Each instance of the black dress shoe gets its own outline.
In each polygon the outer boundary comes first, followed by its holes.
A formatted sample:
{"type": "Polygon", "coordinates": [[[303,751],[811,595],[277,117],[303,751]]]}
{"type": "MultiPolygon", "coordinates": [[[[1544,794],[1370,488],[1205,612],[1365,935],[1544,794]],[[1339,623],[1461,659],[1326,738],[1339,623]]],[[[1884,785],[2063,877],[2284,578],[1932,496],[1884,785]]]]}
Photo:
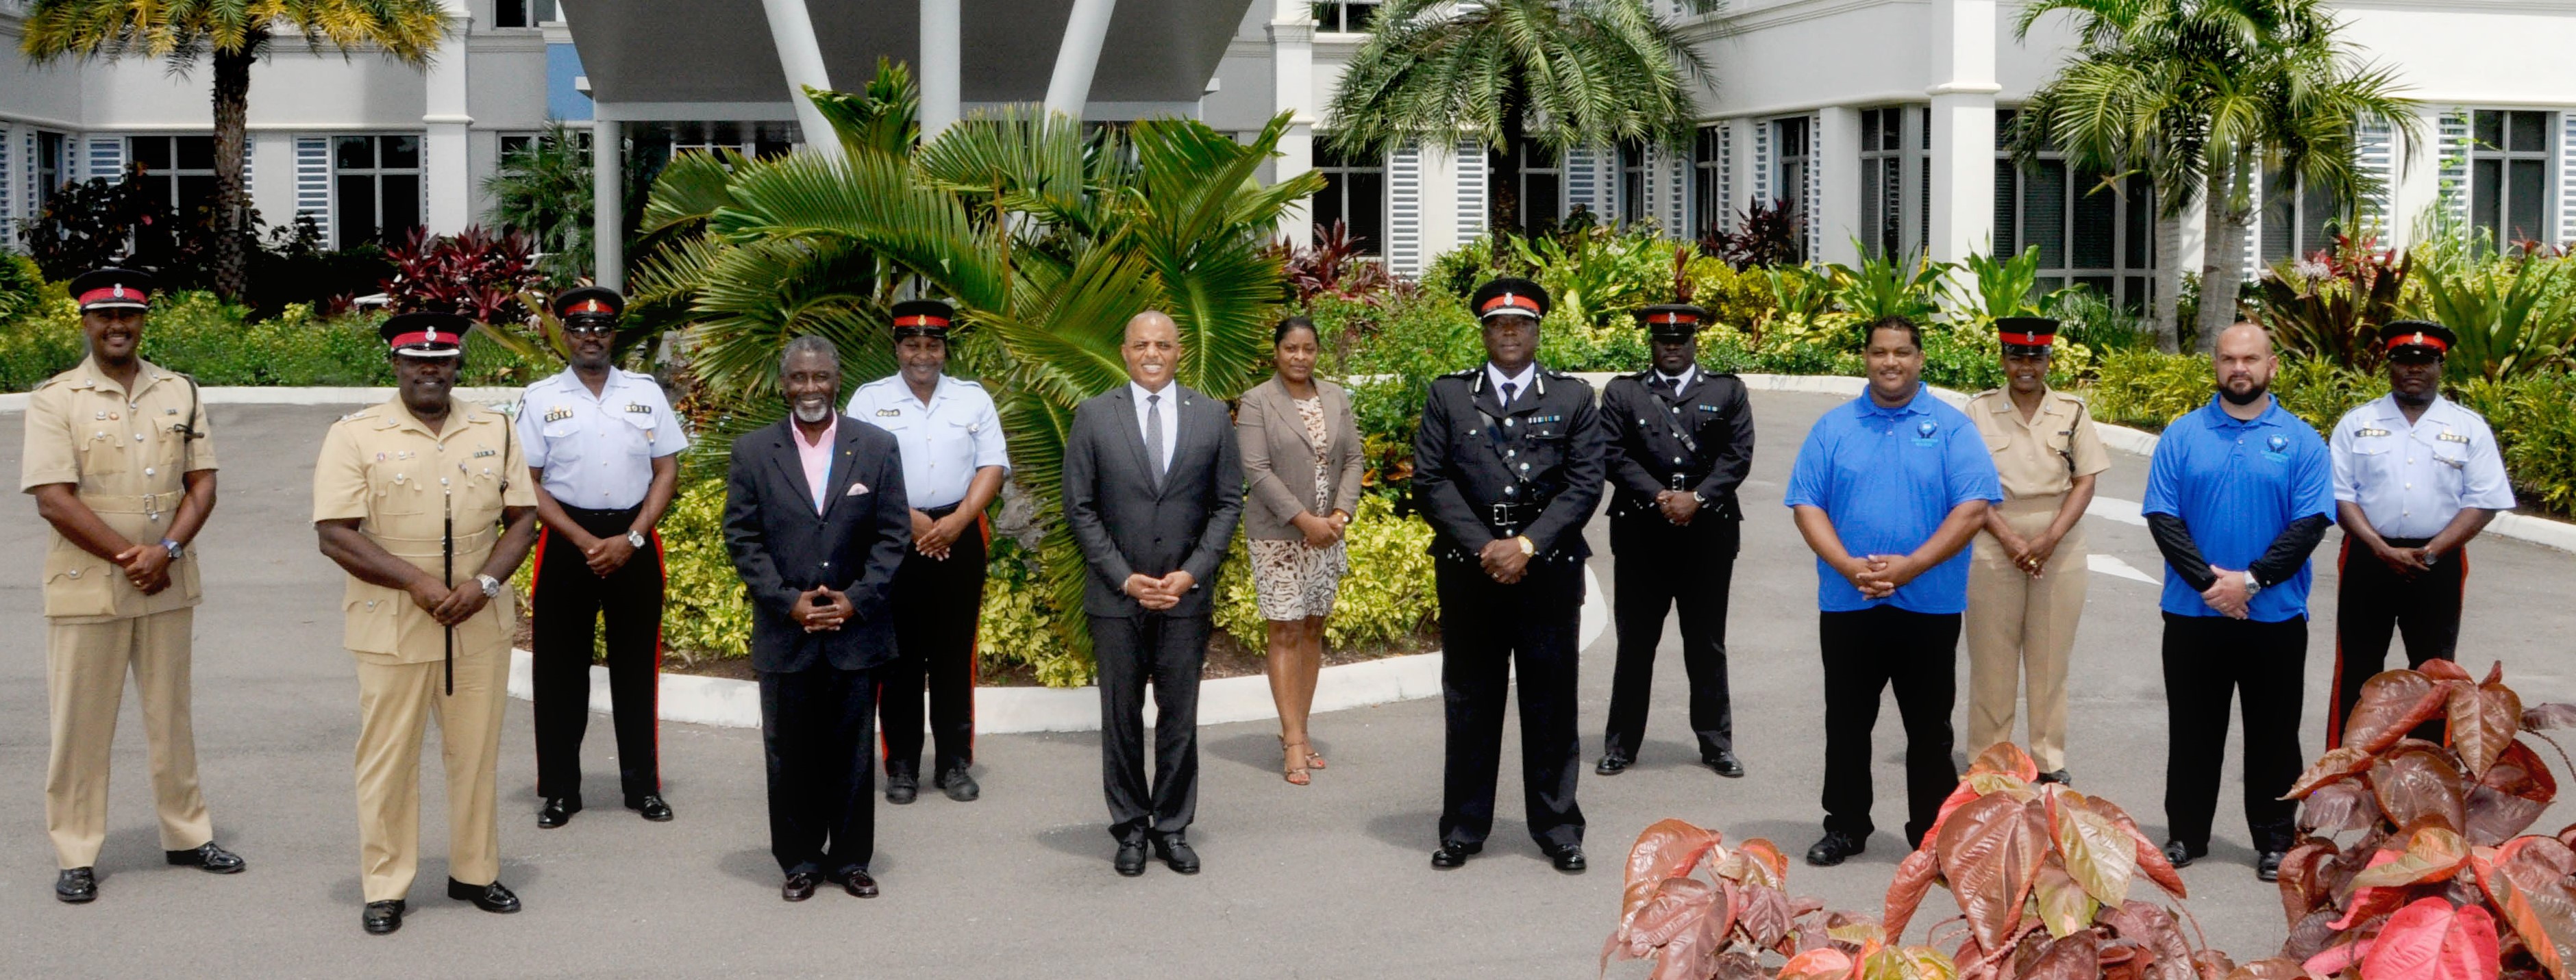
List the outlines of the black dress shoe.
{"type": "Polygon", "coordinates": [[[469,885],[450,878],[447,885],[448,896],[453,899],[469,901],[483,911],[497,913],[514,913],[521,910],[521,902],[509,889],[497,881],[484,885],[469,885]]]}
{"type": "Polygon", "coordinates": [[[908,773],[891,775],[887,779],[885,794],[887,802],[898,805],[912,804],[918,797],[918,781],[916,776],[908,773]]]}
{"type": "Polygon", "coordinates": [[[945,792],[950,799],[959,802],[971,802],[980,798],[980,787],[963,766],[941,771],[934,779],[934,785],[945,792]]]}
{"type": "Polygon", "coordinates": [[[1585,856],[1579,843],[1549,849],[1547,853],[1555,870],[1571,874],[1584,872],[1588,866],[1585,856]]]}
{"type": "Polygon", "coordinates": [[[2179,840],[2169,840],[2163,847],[2164,856],[2173,867],[2178,868],[2187,867],[2198,857],[2206,853],[2205,847],[2196,853],[2179,840]]]}
{"type": "Polygon", "coordinates": [[[2035,782],[2042,784],[2048,784],[2053,783],[2071,786],[2071,777],[2065,768],[2040,773],[2035,782]]]}
{"type": "Polygon", "coordinates": [[[1183,833],[1176,832],[1155,837],[1153,841],[1155,854],[1174,872],[1187,875],[1199,873],[1202,864],[1197,854],[1187,841],[1183,833]]]}
{"type": "Polygon", "coordinates": [[[781,899],[790,902],[800,902],[809,899],[814,893],[817,882],[817,876],[810,872],[793,872],[786,876],[781,888],[781,899]]]}
{"type": "Polygon", "coordinates": [[[832,876],[832,879],[843,886],[848,895],[859,898],[875,898],[881,893],[875,880],[863,869],[853,868],[832,876]]]}
{"type": "Polygon", "coordinates": [[[1619,774],[1627,770],[1634,763],[1629,759],[1614,755],[1605,755],[1597,763],[1595,769],[1596,775],[1605,776],[1611,776],[1619,774]]]}
{"type": "Polygon", "coordinates": [[[1741,778],[1745,772],[1743,765],[1730,749],[1721,749],[1713,754],[1704,756],[1701,762],[1722,777],[1731,778],[1741,778]]]}
{"type": "Polygon", "coordinates": [[[638,798],[629,800],[627,804],[628,808],[639,812],[643,819],[654,822],[670,822],[674,817],[672,809],[664,799],[657,794],[648,794],[638,798]]]}
{"type": "Polygon", "coordinates": [[[1147,860],[1147,849],[1145,843],[1141,841],[1120,841],[1112,866],[1120,876],[1135,877],[1143,874],[1147,860]]]}
{"type": "Polygon", "coordinates": [[[165,851],[165,859],[169,865],[197,867],[206,872],[218,874],[230,874],[242,872],[247,867],[242,858],[210,841],[194,849],[178,851],[165,851]]]}
{"type": "Polygon", "coordinates": [[[2267,850],[2260,853],[2257,865],[2257,877],[2263,882],[2274,882],[2278,880],[2280,868],[2286,856],[2286,852],[2281,850],[2267,850]]]}
{"type": "Polygon", "coordinates": [[[1827,867],[1838,865],[1849,857],[1865,853],[1866,847],[1865,840],[1837,831],[1829,831],[1810,848],[1805,856],[1806,862],[1812,866],[1827,867]]]}
{"type": "Polygon", "coordinates": [[[582,804],[578,797],[550,797],[545,799],[537,817],[537,825],[541,828],[551,829],[565,825],[573,814],[578,813],[582,808],[582,804]]]}
{"type": "Polygon", "coordinates": [[[60,902],[75,904],[87,903],[97,899],[97,890],[94,868],[85,866],[60,871],[55,886],[56,896],[60,902]]]}
{"type": "Polygon", "coordinates": [[[1461,867],[1474,855],[1480,851],[1479,847],[1455,843],[1444,843],[1431,854],[1431,863],[1434,868],[1443,869],[1453,869],[1461,867]]]}
{"type": "Polygon", "coordinates": [[[401,927],[403,917],[408,908],[405,900],[388,900],[367,903],[362,911],[362,927],[368,934],[381,935],[393,933],[401,927]]]}

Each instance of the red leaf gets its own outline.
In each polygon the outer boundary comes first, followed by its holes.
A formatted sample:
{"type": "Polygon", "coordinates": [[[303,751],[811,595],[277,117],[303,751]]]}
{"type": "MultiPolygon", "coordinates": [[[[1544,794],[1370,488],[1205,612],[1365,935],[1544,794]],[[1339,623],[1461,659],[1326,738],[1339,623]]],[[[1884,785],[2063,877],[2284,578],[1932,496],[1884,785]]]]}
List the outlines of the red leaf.
{"type": "Polygon", "coordinates": [[[2576,962],[2576,895],[2571,895],[2566,880],[2576,869],[2576,851],[2550,837],[2519,837],[2502,846],[2491,860],[2481,854],[2473,857],[2482,886],[2504,920],[2517,933],[2535,960],[2555,977],[2568,977],[2570,962],[2576,962]]]}
{"type": "Polygon", "coordinates": [[[2296,959],[2285,957],[2273,957],[2240,965],[2228,975],[2228,980],[2307,980],[2309,974],[2296,959]]]}
{"type": "Polygon", "coordinates": [[[2557,789],[2552,771],[2538,755],[2518,741],[2510,743],[2465,795],[2466,826],[2464,835],[2472,845],[2498,846],[2529,827],[2553,801],[2557,789]]]}
{"type": "Polygon", "coordinates": [[[2321,865],[2337,857],[2337,849],[2333,841],[2320,838],[2309,838],[2294,846],[2286,855],[2279,869],[2278,888],[2288,924],[2295,924],[2312,912],[2327,905],[2333,895],[2324,885],[2321,865]]]}
{"type": "Polygon", "coordinates": [[[2099,937],[2093,929],[2082,929],[2051,941],[2033,963],[2019,975],[2020,980],[2093,980],[2099,976],[2099,937]]]}
{"type": "Polygon", "coordinates": [[[1688,876],[1704,855],[1722,841],[1721,833],[1700,828],[1678,819],[1665,819],[1652,824],[1640,833],[1628,856],[1623,897],[1622,921],[1632,918],[1665,879],[1688,876]]]}
{"type": "Polygon", "coordinates": [[[2453,685],[2447,699],[2449,741],[2462,760],[2465,774],[2473,778],[2482,775],[2513,742],[2521,727],[2522,707],[2517,693],[2499,683],[2480,686],[2453,685]]]}
{"type": "Polygon", "coordinates": [[[2373,763],[2369,776],[2378,804],[2389,821],[2404,828],[2429,819],[2457,833],[2465,825],[2464,798],[2467,783],[2438,746],[2408,738],[2373,763]]]}
{"type": "Polygon", "coordinates": [[[2300,804],[2298,824],[2302,829],[2330,835],[2348,831],[2366,829],[2377,824],[2381,815],[2370,788],[2359,780],[2346,778],[2334,781],[2313,789],[2300,804]]]}
{"type": "Polygon", "coordinates": [[[2520,724],[2526,730],[2539,730],[2576,727],[2576,704],[2547,703],[2525,707],[2520,724]]]}
{"type": "Polygon", "coordinates": [[[1975,775],[1981,773],[1998,773],[2010,775],[2026,783],[2036,781],[2039,771],[2034,760],[2018,746],[2008,742],[1998,742],[1982,751],[1972,763],[1966,775],[1975,775]]]}
{"type": "Polygon", "coordinates": [[[2163,853],[2160,845],[2145,834],[2125,811],[2107,799],[2099,796],[2083,795],[2076,798],[2081,807],[2110,818],[2135,841],[2135,862],[2137,869],[2169,894],[2177,898],[2187,898],[2187,890],[2177,871],[2163,853]]]}
{"type": "Polygon", "coordinates": [[[2413,669],[2436,681],[2455,681],[2474,684],[2475,680],[2464,668],[2454,661],[2446,659],[2434,658],[2413,669]]]}
{"type": "Polygon", "coordinates": [[[1849,954],[1830,948],[1806,950],[1791,958],[1779,969],[1778,980],[1841,980],[1855,975],[1858,964],[1849,954]]]}
{"type": "Polygon", "coordinates": [[[2373,752],[2352,747],[2330,749],[2300,775],[2288,792],[2283,795],[2283,799],[2303,799],[2318,789],[2367,770],[2374,758],[2373,752]]]}
{"type": "Polygon", "coordinates": [[[1904,931],[1939,872],[1937,857],[1930,849],[1918,849],[1907,856],[1899,865],[1886,893],[1882,918],[1889,941],[1900,941],[1904,931]]]}
{"type": "Polygon", "coordinates": [[[2497,941],[2493,920],[2481,908],[2456,909],[2443,899],[2429,896],[2409,904],[2390,917],[2361,961],[2361,980],[2493,980],[2498,976],[2497,941]]]}
{"type": "Polygon", "coordinates": [[[2449,877],[2468,861],[2468,844],[2459,834],[2440,826],[2423,826],[2414,830],[2405,841],[2404,850],[2393,861],[2375,861],[2352,880],[2356,889],[2397,888],[2442,880],[2449,877]]]}
{"type": "MultiPolygon", "coordinates": [[[[2398,888],[2360,888],[2355,890],[2342,917],[2334,922],[2333,927],[2338,930],[2350,929],[2356,924],[2376,916],[2388,914],[2404,903],[2404,891],[2398,888]]],[[[2366,866],[2365,871],[2395,862],[2401,856],[2396,850],[2381,850],[2374,853],[2366,866]]]]}
{"type": "Polygon", "coordinates": [[[1740,886],[1731,894],[1738,902],[1736,913],[1737,923],[1754,946],[1765,948],[1774,947],[1789,934],[1795,923],[1788,896],[1779,889],[1759,886],[1740,886]]]}
{"type": "Polygon", "coordinates": [[[1668,878],[1663,880],[1613,936],[1620,959],[1633,959],[1650,955],[1689,931],[1706,929],[1709,914],[1713,911],[1713,886],[1697,878],[1668,878]]]}
{"type": "Polygon", "coordinates": [[[2318,976],[2334,976],[2365,958],[2373,946],[2374,940],[2366,938],[2332,947],[2305,961],[2301,966],[2305,971],[2318,976]]]}
{"type": "Polygon", "coordinates": [[[2048,835],[2039,807],[1999,794],[1981,798],[1958,809],[1944,827],[1936,849],[1943,875],[1958,899],[1979,945],[1998,949],[2009,941],[2020,921],[2020,913],[2048,847],[2048,835]]]}
{"type": "Polygon", "coordinates": [[[1784,888],[1787,863],[1785,856],[1772,842],[1761,838],[1753,838],[1745,841],[1733,852],[1720,861],[1714,871],[1716,875],[1745,884],[1784,888]]]}
{"type": "Polygon", "coordinates": [[[2409,731],[2440,713],[2445,703],[2446,689],[2430,677],[2412,670],[2392,670],[2376,675],[2364,683],[2361,694],[2344,727],[2343,747],[2356,747],[2373,754],[2385,748],[2409,731]]]}

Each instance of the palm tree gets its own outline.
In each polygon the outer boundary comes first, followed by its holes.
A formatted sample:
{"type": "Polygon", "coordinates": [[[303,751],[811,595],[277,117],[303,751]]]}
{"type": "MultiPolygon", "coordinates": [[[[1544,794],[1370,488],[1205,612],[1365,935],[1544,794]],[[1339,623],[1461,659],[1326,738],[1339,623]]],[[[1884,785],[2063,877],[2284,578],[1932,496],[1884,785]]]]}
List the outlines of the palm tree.
{"type": "Polygon", "coordinates": [[[228,298],[242,295],[246,287],[249,216],[243,178],[250,69],[279,34],[299,35],[309,49],[335,48],[345,55],[371,48],[405,64],[423,68],[447,30],[441,0],[34,0],[22,25],[22,52],[35,64],[70,58],[151,57],[184,68],[207,56],[213,64],[212,98],[215,184],[214,274],[217,291],[228,298]]]}
{"type": "Polygon", "coordinates": [[[492,201],[484,219],[490,224],[529,235],[542,253],[537,266],[557,283],[570,283],[589,273],[595,197],[591,156],[574,130],[560,120],[550,120],[545,130],[524,149],[505,154],[496,171],[483,182],[484,193],[492,201]]]}
{"type": "MultiPolygon", "coordinates": [[[[1709,72],[1705,62],[1673,25],[1652,14],[1642,0],[1390,0],[1373,24],[1374,35],[1355,52],[1325,113],[1329,147],[1354,156],[1382,158],[1406,144],[1447,145],[1466,134],[1497,151],[1490,227],[1518,227],[1518,185],[1524,136],[1557,151],[1647,141],[1686,153],[1699,117],[1693,90],[1709,72]]],[[[1693,8],[1712,6],[1705,0],[1689,0],[1693,8]]]]}
{"type": "Polygon", "coordinates": [[[2035,22],[2054,11],[2072,14],[2079,40],[2076,56],[2027,104],[2015,145],[2023,159],[2053,145],[2074,164],[2107,173],[2146,172],[2160,197],[2156,321],[2160,344],[2169,351],[2177,346],[2174,300],[2179,290],[2179,218],[2198,204],[2206,217],[2197,343],[2205,350],[2233,319],[2251,221],[2264,203],[2264,173],[2284,174],[2328,196],[2349,218],[2381,178],[2359,169],[2357,151],[2363,126],[2385,126],[2399,160],[2420,137],[2420,123],[2391,71],[2366,63],[2338,35],[2340,23],[2322,0],[2034,0],[2019,15],[2015,35],[2025,40],[2035,22]]]}

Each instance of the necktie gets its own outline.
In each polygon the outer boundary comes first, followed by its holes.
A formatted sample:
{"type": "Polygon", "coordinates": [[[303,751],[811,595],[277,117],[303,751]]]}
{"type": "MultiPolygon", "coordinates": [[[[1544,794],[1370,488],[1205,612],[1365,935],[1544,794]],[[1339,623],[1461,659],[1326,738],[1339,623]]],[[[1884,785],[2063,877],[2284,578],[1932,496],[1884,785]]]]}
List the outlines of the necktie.
{"type": "Polygon", "coordinates": [[[1159,490],[1166,466],[1163,430],[1159,413],[1160,394],[1153,394],[1148,396],[1148,409],[1145,421],[1146,437],[1146,448],[1149,459],[1149,471],[1152,475],[1155,487],[1159,490]]]}
{"type": "Polygon", "coordinates": [[[1519,386],[1512,382],[1504,382],[1501,386],[1502,395],[1501,404],[1508,408],[1516,395],[1519,386]]]}
{"type": "Polygon", "coordinates": [[[1677,397],[1680,379],[1657,374],[1656,384],[1661,393],[1669,398],[1677,397]]]}

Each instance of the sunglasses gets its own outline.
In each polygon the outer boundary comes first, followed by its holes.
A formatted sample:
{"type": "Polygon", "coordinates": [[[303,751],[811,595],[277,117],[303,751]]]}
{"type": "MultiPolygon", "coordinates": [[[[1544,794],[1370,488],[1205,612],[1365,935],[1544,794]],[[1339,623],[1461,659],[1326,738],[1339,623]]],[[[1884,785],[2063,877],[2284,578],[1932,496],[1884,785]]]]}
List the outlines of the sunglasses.
{"type": "Polygon", "coordinates": [[[587,336],[604,337],[611,336],[615,333],[617,328],[612,324],[566,324],[563,328],[563,332],[569,336],[587,336]]]}

